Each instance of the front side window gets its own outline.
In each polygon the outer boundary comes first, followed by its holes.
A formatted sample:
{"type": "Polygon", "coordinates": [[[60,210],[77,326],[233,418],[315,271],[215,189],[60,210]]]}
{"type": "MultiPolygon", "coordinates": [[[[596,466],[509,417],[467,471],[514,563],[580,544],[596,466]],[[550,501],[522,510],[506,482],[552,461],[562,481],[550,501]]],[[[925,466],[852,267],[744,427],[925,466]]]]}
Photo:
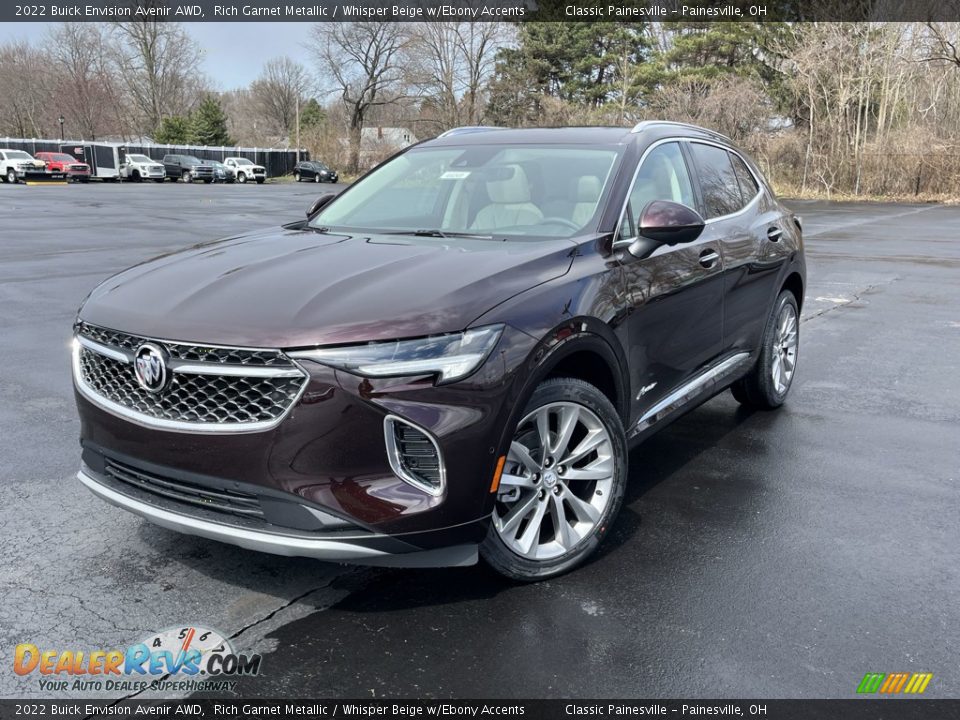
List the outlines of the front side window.
{"type": "Polygon", "coordinates": [[[416,148],[382,165],[324,208],[312,222],[312,226],[351,231],[413,232],[424,231],[455,235],[533,237],[537,236],[570,237],[587,227],[597,214],[599,204],[621,151],[620,147],[473,145],[464,147],[416,148]]]}
{"type": "Polygon", "coordinates": [[[728,152],[724,149],[716,146],[693,142],[690,146],[698,171],[706,214],[706,219],[716,218],[736,212],[744,206],[739,184],[728,152]]]}
{"type": "Polygon", "coordinates": [[[644,210],[650,202],[657,200],[669,201],[695,208],[695,200],[690,175],[679,144],[674,141],[654,147],[646,156],[638,169],[621,224],[621,238],[634,238],[637,234],[637,225],[644,210]]]}

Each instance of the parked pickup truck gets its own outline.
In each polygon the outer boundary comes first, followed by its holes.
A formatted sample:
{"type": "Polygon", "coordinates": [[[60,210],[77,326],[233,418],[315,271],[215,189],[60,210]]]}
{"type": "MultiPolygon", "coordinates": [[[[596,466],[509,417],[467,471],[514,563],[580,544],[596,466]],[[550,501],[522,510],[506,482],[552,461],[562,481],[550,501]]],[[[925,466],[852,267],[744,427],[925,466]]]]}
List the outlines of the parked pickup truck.
{"type": "Polygon", "coordinates": [[[0,149],[0,175],[6,183],[16,183],[21,180],[63,180],[66,176],[64,172],[50,172],[45,163],[32,157],[29,153],[21,150],[7,149],[0,149]]]}
{"type": "Polygon", "coordinates": [[[60,152],[39,152],[35,155],[36,159],[44,162],[48,171],[65,173],[69,179],[81,182],[89,182],[91,174],[90,166],[86,163],[78,160],[74,157],[68,154],[60,152]]]}
{"type": "Polygon", "coordinates": [[[194,156],[175,154],[164,155],[163,162],[167,177],[175,181],[180,179],[189,184],[198,179],[209,184],[215,180],[215,170],[213,165],[194,156]]]}
{"type": "Polygon", "coordinates": [[[141,182],[145,180],[152,180],[158,183],[164,182],[166,175],[165,166],[143,154],[129,153],[125,156],[125,160],[120,166],[120,174],[122,178],[135,182],[141,182]]]}
{"type": "Polygon", "coordinates": [[[249,180],[255,180],[258,184],[262,184],[266,178],[266,171],[264,167],[256,164],[247,158],[241,157],[228,157],[224,159],[223,164],[236,172],[236,181],[243,184],[249,180]]]}

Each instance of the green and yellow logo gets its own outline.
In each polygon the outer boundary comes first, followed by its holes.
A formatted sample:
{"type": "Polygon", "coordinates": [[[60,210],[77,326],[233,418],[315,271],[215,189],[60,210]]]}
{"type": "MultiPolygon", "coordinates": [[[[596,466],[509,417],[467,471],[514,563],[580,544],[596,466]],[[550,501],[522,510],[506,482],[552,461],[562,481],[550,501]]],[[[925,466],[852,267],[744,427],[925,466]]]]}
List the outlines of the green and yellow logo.
{"type": "Polygon", "coordinates": [[[856,690],[857,693],[903,694],[923,694],[934,675],[931,673],[866,673],[856,690]]]}

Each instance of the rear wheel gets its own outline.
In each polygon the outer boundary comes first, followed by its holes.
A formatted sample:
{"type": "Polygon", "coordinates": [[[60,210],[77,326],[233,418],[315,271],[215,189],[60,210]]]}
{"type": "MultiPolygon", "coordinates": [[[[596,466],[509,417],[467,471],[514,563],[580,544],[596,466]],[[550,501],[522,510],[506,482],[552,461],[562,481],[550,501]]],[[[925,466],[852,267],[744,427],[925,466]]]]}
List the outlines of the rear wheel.
{"type": "Polygon", "coordinates": [[[766,410],[778,408],[783,404],[791,387],[797,366],[799,346],[799,314],[796,299],[791,291],[785,290],[779,296],[765,327],[760,355],[754,367],[749,374],[732,385],[731,391],[735,399],[745,406],[766,410]]]}
{"type": "Polygon", "coordinates": [[[321,178],[319,174],[315,174],[314,177],[314,182],[319,183],[321,182],[321,178]]]}
{"type": "Polygon", "coordinates": [[[265,182],[265,178],[261,177],[260,178],[256,178],[256,183],[258,184],[262,184],[265,182]]]}
{"type": "Polygon", "coordinates": [[[301,181],[301,177],[299,172],[294,172],[294,178],[295,182],[299,182],[301,181]]]}
{"type": "Polygon", "coordinates": [[[595,387],[578,379],[556,378],[543,382],[535,391],[513,436],[500,484],[488,534],[480,549],[485,561],[504,576],[523,581],[535,581],[559,575],[581,564],[600,545],[619,509],[625,489],[627,470],[626,438],[620,418],[610,401],[595,387]]]}

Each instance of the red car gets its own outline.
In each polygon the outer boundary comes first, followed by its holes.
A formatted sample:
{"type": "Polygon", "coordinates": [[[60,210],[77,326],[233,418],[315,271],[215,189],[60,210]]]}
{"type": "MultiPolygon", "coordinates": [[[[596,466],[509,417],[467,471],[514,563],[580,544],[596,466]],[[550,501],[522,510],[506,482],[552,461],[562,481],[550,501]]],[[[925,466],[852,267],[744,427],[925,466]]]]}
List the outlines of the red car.
{"type": "Polygon", "coordinates": [[[67,173],[68,178],[83,182],[88,182],[90,178],[91,174],[90,166],[68,154],[56,152],[39,152],[34,155],[39,160],[45,162],[49,171],[58,171],[67,173]]]}

